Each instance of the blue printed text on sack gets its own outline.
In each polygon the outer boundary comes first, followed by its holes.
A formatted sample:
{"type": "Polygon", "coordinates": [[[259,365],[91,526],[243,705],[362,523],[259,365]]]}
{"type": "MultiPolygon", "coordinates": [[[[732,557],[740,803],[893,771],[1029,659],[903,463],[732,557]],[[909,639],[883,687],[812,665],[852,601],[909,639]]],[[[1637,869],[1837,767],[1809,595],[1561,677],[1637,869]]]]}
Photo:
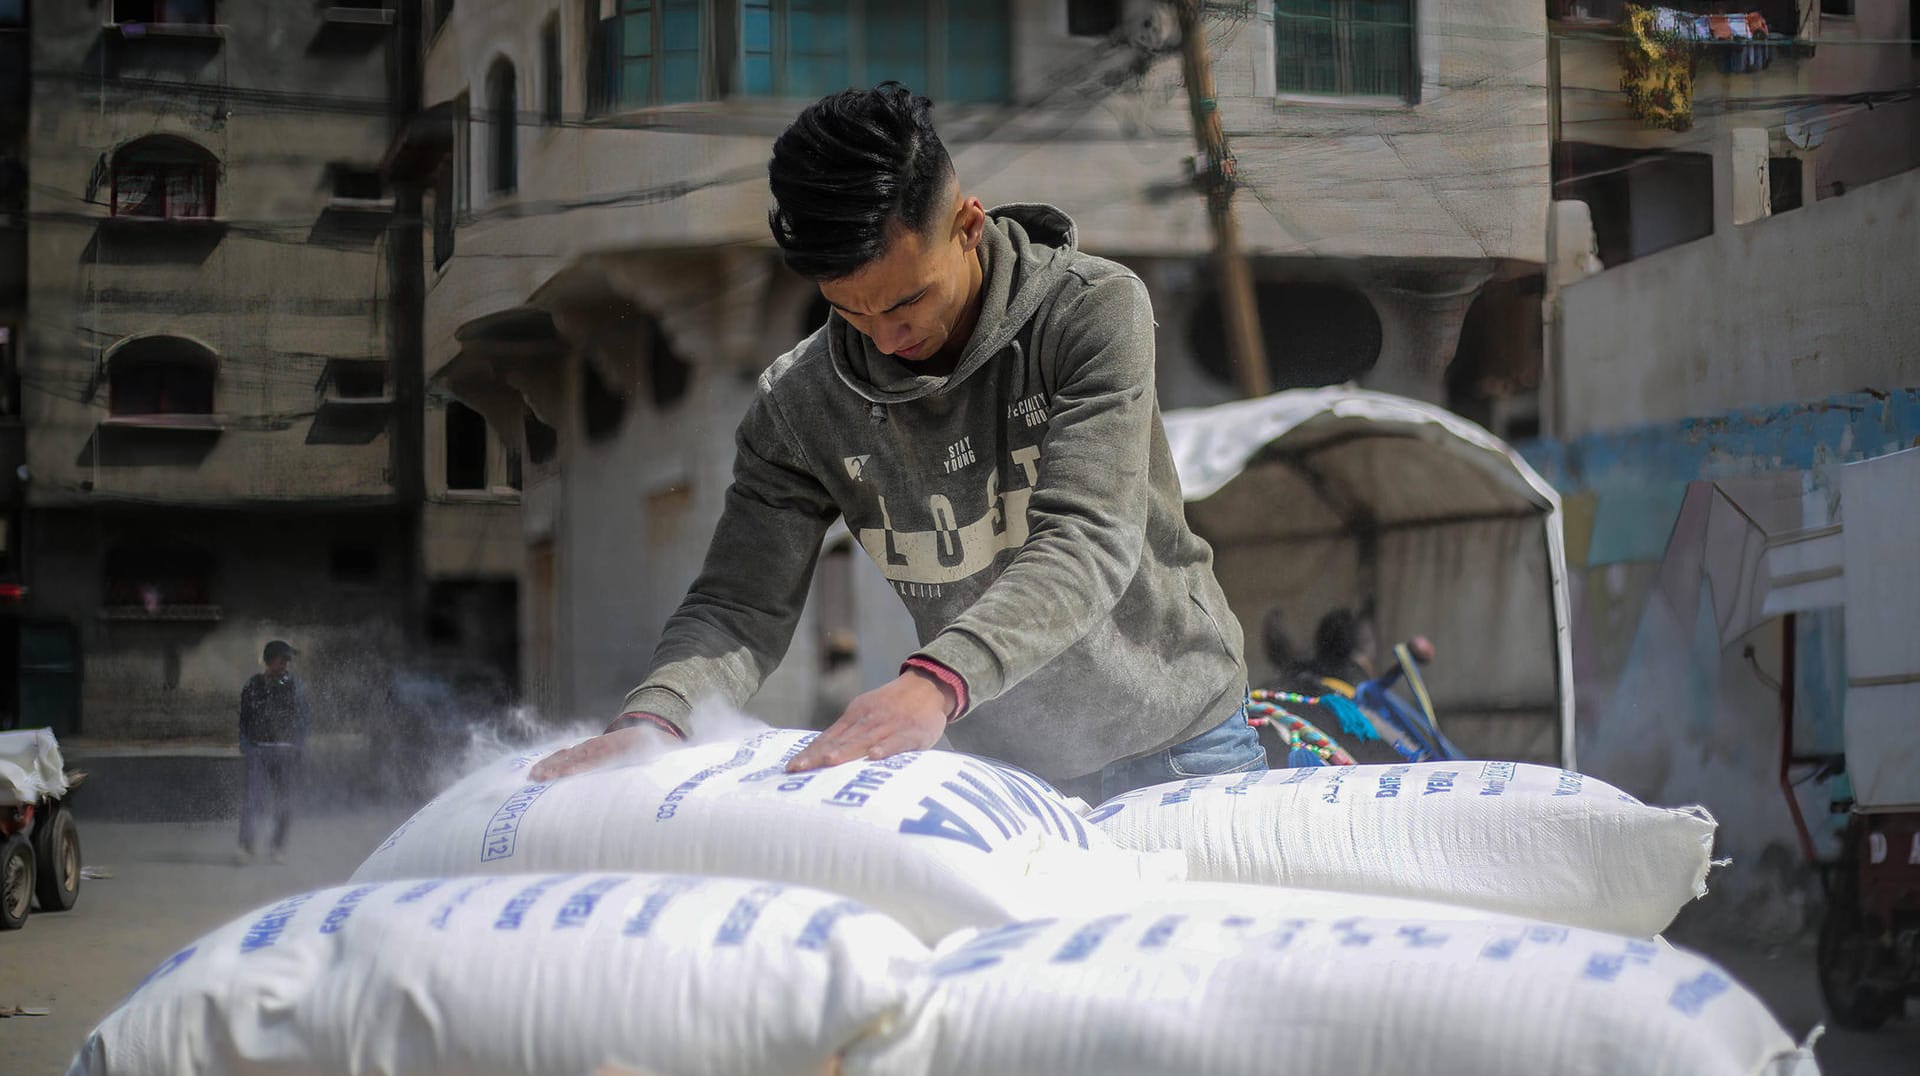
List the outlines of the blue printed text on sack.
{"type": "Polygon", "coordinates": [[[519,829],[524,815],[551,785],[547,784],[525,785],[511,795],[492,816],[483,834],[482,863],[507,858],[514,854],[519,829]]]}

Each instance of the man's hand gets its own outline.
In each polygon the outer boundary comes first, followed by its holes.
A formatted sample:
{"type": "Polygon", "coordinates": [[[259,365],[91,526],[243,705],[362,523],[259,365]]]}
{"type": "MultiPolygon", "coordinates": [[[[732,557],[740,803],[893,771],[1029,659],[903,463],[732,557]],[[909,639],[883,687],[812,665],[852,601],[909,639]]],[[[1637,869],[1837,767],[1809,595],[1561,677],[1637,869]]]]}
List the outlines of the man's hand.
{"type": "Polygon", "coordinates": [[[570,748],[558,751],[535,764],[529,771],[531,781],[541,783],[592,770],[633,755],[678,744],[679,740],[658,725],[648,722],[597,735],[570,748]]]}
{"type": "Polygon", "coordinates": [[[956,700],[951,690],[928,674],[912,669],[886,685],[856,697],[840,718],[788,764],[789,773],[831,766],[861,758],[877,760],[905,752],[933,747],[944,733],[956,700]]]}

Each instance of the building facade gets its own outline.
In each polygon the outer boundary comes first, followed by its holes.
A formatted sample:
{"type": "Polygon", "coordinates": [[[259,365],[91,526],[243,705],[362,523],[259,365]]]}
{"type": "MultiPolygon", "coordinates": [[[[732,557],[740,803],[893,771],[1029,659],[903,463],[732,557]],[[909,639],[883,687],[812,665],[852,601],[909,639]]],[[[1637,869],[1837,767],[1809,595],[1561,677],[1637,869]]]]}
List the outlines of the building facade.
{"type": "Polygon", "coordinates": [[[31,267],[13,350],[25,436],[23,675],[34,682],[21,721],[100,738],[231,737],[238,690],[271,637],[293,641],[328,731],[354,728],[384,699],[384,668],[403,648],[419,548],[413,482],[423,464],[394,417],[411,371],[396,369],[394,340],[408,331],[391,302],[393,205],[378,171],[395,117],[395,14],[378,6],[115,1],[84,5],[35,4],[31,30],[26,261],[31,267]]]}
{"type": "MultiPolygon", "coordinates": [[[[388,158],[394,181],[420,188],[431,256],[424,274],[428,444],[449,453],[434,483],[473,482],[479,466],[451,467],[456,440],[469,460],[521,461],[524,533],[523,667],[530,693],[550,715],[602,718],[644,673],[661,625],[696,572],[729,479],[733,430],[761,370],[826,316],[815,287],[784,270],[765,230],[767,147],[804,103],[827,92],[893,77],[929,94],[965,187],[986,202],[1049,201],[1075,216],[1083,248],[1124,261],[1146,280],[1157,310],[1160,396],[1165,407],[1202,406],[1235,398],[1207,259],[1211,238],[1193,178],[1193,141],[1172,13],[1152,0],[879,3],[875,0],[522,0],[481,5],[426,4],[423,111],[388,158]]],[[[1243,240],[1252,258],[1275,387],[1353,382],[1455,404],[1513,432],[1535,428],[1548,187],[1544,16],[1518,0],[1358,5],[1259,0],[1205,10],[1221,111],[1237,155],[1243,240]]],[[[824,550],[813,600],[784,663],[753,706],[789,724],[830,716],[850,692],[890,677],[913,636],[894,595],[843,537],[824,550]]],[[[1228,583],[1242,619],[1255,628],[1270,599],[1253,577],[1228,583]]]]}
{"type": "MultiPolygon", "coordinates": [[[[17,360],[26,330],[29,222],[27,217],[29,112],[32,95],[29,60],[29,14],[25,0],[0,3],[0,519],[4,533],[0,543],[0,728],[13,726],[21,710],[20,659],[23,627],[28,627],[27,645],[30,652],[35,638],[23,613],[24,584],[21,560],[25,439],[20,417],[20,380],[17,360]]],[[[34,691],[31,678],[24,689],[34,691]]]]}
{"type": "MultiPolygon", "coordinates": [[[[1547,439],[1526,451],[1565,497],[1582,767],[1652,802],[1703,802],[1724,820],[1717,852],[1734,860],[1697,913],[1751,934],[1779,940],[1810,928],[1823,902],[1781,786],[1781,681],[1791,683],[1797,755],[1838,753],[1847,687],[1845,616],[1835,607],[1747,625],[1738,606],[1760,562],[1744,552],[1763,534],[1816,533],[1842,520],[1837,467],[1920,444],[1920,310],[1911,267],[1920,230],[1920,107],[1906,91],[1920,74],[1912,4],[1864,1],[1843,5],[1807,1],[1755,5],[1780,38],[1666,41],[1675,72],[1690,64],[1690,108],[1684,122],[1637,111],[1620,91],[1623,48],[1640,44],[1618,6],[1570,4],[1553,23],[1557,137],[1548,278],[1547,439]]],[[[1818,855],[1833,856],[1841,816],[1828,809],[1844,782],[1802,783],[1798,792],[1818,855]]],[[[1885,490],[1887,497],[1920,497],[1920,490],[1885,490]]]]}

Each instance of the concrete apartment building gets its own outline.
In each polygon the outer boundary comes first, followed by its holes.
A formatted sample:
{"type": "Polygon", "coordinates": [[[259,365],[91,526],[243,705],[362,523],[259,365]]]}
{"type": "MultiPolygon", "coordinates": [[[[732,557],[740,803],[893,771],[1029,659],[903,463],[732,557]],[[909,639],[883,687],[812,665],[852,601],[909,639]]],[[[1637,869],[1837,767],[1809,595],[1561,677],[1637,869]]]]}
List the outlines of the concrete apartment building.
{"type": "MultiPolygon", "coordinates": [[[[524,671],[530,693],[550,715],[603,717],[644,672],[660,627],[696,571],[730,476],[733,431],[759,371],[825,318],[814,287],[784,270],[765,230],[769,143],[807,99],[894,77],[930,94],[964,182],[986,202],[1053,201],[1077,219],[1083,248],[1127,262],[1148,282],[1159,322],[1159,389],[1164,407],[1202,406],[1234,398],[1206,256],[1211,240],[1190,168],[1193,145],[1171,13],[1151,0],[879,3],[871,0],[504,0],[427,6],[423,112],[387,158],[393,180],[422,188],[430,235],[424,300],[430,495],[519,457],[524,479],[524,671]]],[[[1258,282],[1275,387],[1357,382],[1455,405],[1511,433],[1535,429],[1549,180],[1543,11],[1522,0],[1360,4],[1263,0],[1206,8],[1220,107],[1240,165],[1239,213],[1258,282]]],[[[785,662],[754,706],[777,721],[803,722],[828,713],[850,692],[890,676],[913,637],[898,600],[843,536],[825,550],[812,603],[785,662]]],[[[1265,610],[1257,557],[1230,569],[1225,556],[1251,626],[1265,610]]]]}
{"type": "MultiPolygon", "coordinates": [[[[417,228],[392,235],[395,207],[378,169],[397,123],[403,27],[381,4],[264,4],[203,0],[108,0],[87,4],[34,4],[28,41],[32,100],[24,119],[28,280],[22,307],[0,295],[0,324],[11,330],[25,434],[24,541],[26,596],[19,608],[26,722],[92,738],[232,737],[237,694],[270,637],[293,641],[325,731],[354,731],[384,704],[391,667],[415,659],[408,627],[432,623],[421,563],[431,556],[481,577],[490,565],[467,543],[421,533],[417,299],[392,284],[417,228]]],[[[457,610],[441,634],[462,639],[457,610]]]]}
{"type": "MultiPolygon", "coordinates": [[[[1903,0],[1756,3],[1769,27],[1799,27],[1755,52],[1737,40],[1685,47],[1693,61],[1691,114],[1684,130],[1652,125],[1622,96],[1619,8],[1575,3],[1554,25],[1556,173],[1548,278],[1548,439],[1526,453],[1563,494],[1575,629],[1575,686],[1582,767],[1652,802],[1705,802],[1725,820],[1718,852],[1736,863],[1709,895],[1718,920],[1773,939],[1805,930],[1821,892],[1780,789],[1780,680],[1793,682],[1797,754],[1838,752],[1848,680],[1844,618],[1837,609],[1798,613],[1789,652],[1781,617],[1752,622],[1740,607],[1761,541],[1792,533],[1815,534],[1842,518],[1837,467],[1920,444],[1920,299],[1913,286],[1920,220],[1920,110],[1910,90],[1920,76],[1915,5],[1903,0]]],[[[1802,786],[1803,811],[1820,851],[1833,855],[1838,827],[1825,782],[1802,786]]],[[[1815,574],[1773,581],[1784,586],[1836,585],[1815,574]]],[[[1920,490],[1885,490],[1912,500],[1920,490]]]]}
{"type": "MultiPolygon", "coordinates": [[[[25,460],[24,429],[20,421],[18,356],[26,321],[27,273],[27,176],[28,112],[32,92],[28,61],[28,14],[25,0],[0,1],[0,727],[10,727],[21,710],[20,666],[23,586],[21,564],[22,485],[18,477],[25,460]]],[[[29,651],[34,637],[29,633],[29,651]]]]}

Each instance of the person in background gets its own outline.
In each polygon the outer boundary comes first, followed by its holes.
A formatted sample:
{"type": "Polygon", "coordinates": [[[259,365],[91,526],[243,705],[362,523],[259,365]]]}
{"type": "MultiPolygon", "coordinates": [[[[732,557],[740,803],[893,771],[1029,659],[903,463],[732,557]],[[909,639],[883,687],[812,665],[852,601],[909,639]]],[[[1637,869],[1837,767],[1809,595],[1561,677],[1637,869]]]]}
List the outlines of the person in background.
{"type": "Polygon", "coordinates": [[[1332,610],[1321,619],[1315,630],[1314,651],[1309,663],[1311,674],[1326,684],[1346,694],[1351,695],[1353,686],[1373,677],[1377,673],[1376,638],[1370,608],[1363,607],[1358,611],[1344,607],[1332,610]]]}
{"type": "MultiPolygon", "coordinates": [[[[1286,692],[1317,698],[1336,695],[1351,699],[1357,684],[1375,675],[1374,635],[1369,609],[1336,608],[1323,616],[1316,628],[1312,655],[1302,655],[1284,629],[1282,611],[1277,607],[1269,610],[1262,624],[1262,640],[1268,661],[1274,670],[1265,686],[1265,691],[1286,692]]],[[[1369,727],[1364,733],[1355,725],[1351,708],[1345,715],[1330,705],[1287,702],[1285,708],[1331,737],[1358,763],[1391,763],[1404,761],[1380,735],[1371,717],[1363,717],[1369,727]]],[[[1289,749],[1284,737],[1271,732],[1263,738],[1272,768],[1286,767],[1289,749]]]]}
{"type": "Polygon", "coordinates": [[[270,809],[275,823],[270,852],[273,862],[282,863],[291,821],[293,796],[304,749],[311,725],[311,707],[303,685],[293,676],[292,661],[298,652],[283,640],[267,642],[262,655],[264,670],[252,676],[240,692],[239,743],[245,767],[245,786],[240,824],[238,862],[244,865],[253,859],[255,816],[270,809]]]}

